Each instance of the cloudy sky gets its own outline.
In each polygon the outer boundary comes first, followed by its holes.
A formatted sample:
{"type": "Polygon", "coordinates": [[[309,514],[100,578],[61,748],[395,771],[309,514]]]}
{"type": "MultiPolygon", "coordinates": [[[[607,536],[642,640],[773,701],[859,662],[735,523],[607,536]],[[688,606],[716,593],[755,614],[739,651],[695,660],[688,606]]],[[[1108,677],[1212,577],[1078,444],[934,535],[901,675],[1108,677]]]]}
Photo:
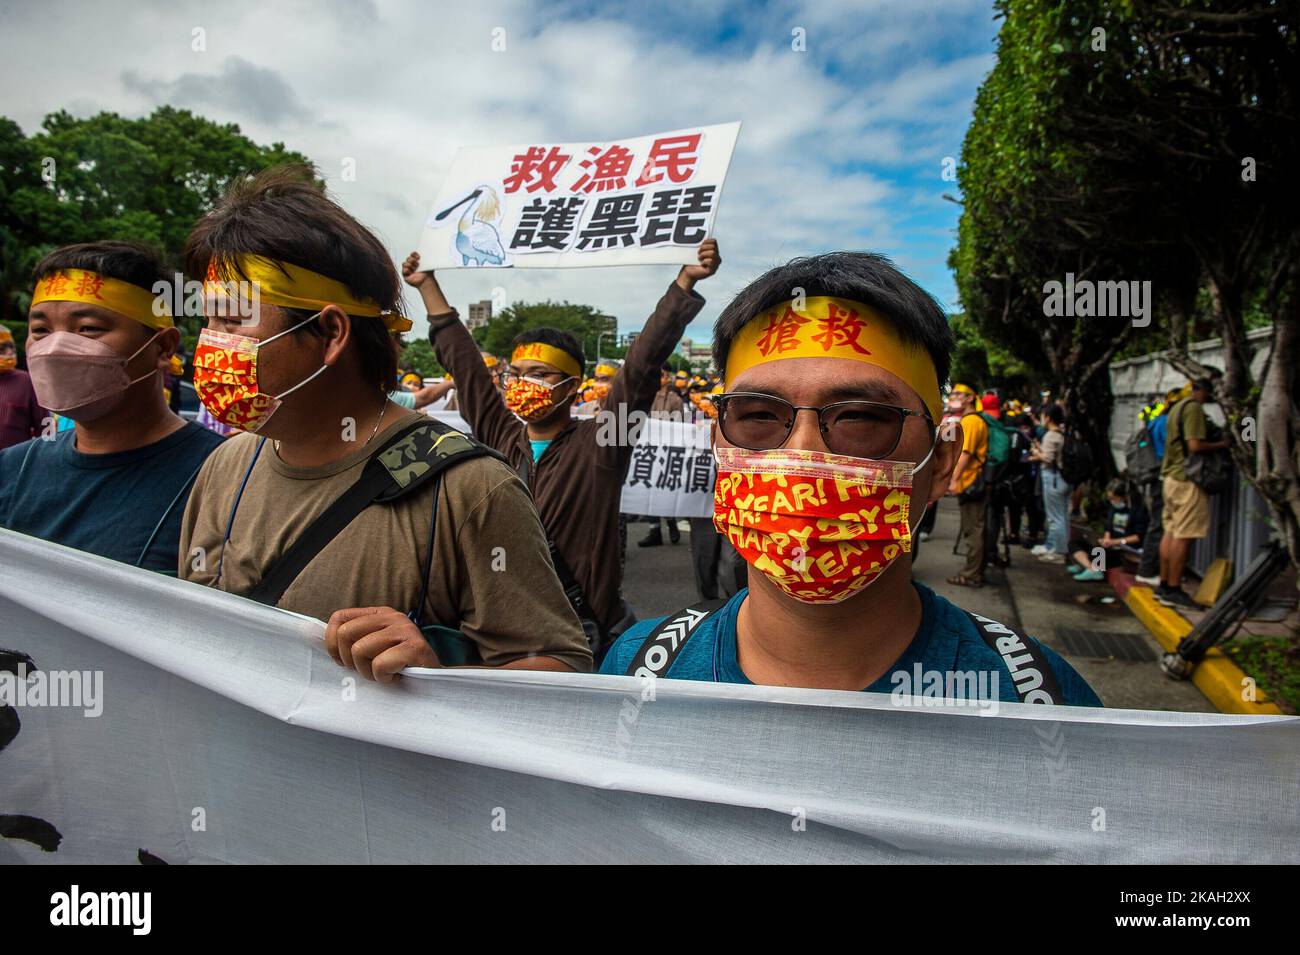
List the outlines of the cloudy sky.
{"type": "MultiPolygon", "coordinates": [[[[719,275],[699,288],[709,303],[687,335],[706,340],[719,309],[755,275],[793,256],[843,248],[883,251],[950,309],[957,303],[946,260],[959,209],[941,197],[956,185],[941,178],[943,158],[957,155],[977,87],[991,66],[996,25],[988,0],[812,0],[756,4],[721,0],[498,2],[494,0],[313,0],[309,2],[24,2],[0,0],[0,111],[31,133],[49,111],[62,108],[80,116],[107,109],[135,117],[169,103],[239,127],[256,142],[281,141],[311,157],[343,205],[382,237],[397,262],[416,245],[424,217],[458,146],[611,139],[739,119],[743,124],[714,229],[725,261],[719,275]],[[802,28],[807,50],[792,50],[794,29],[802,28]],[[495,29],[504,29],[505,51],[491,49],[495,29]],[[206,50],[192,49],[195,28],[203,29],[206,50]],[[355,161],[355,181],[342,179],[348,159],[355,161]]],[[[461,308],[501,285],[507,300],[566,299],[590,304],[618,317],[622,331],[638,328],[677,268],[639,267],[440,273],[449,298],[461,308]]]]}

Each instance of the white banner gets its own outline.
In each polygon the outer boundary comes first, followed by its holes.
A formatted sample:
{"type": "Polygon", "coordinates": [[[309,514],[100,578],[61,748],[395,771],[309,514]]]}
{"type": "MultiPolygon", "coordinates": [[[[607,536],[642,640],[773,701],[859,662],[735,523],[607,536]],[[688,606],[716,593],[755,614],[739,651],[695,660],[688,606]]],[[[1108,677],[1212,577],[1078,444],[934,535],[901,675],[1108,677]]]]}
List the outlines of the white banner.
{"type": "Polygon", "coordinates": [[[710,447],[710,427],[708,422],[696,424],[651,418],[646,421],[639,435],[624,482],[620,509],[624,514],[669,517],[712,517],[716,467],[710,447]]]}
{"type": "Polygon", "coordinates": [[[695,264],[697,245],[711,234],[722,188],[740,126],[737,122],[599,142],[563,143],[538,142],[509,146],[460,148],[426,220],[418,248],[423,268],[546,268],[646,264],[695,264]]]}
{"type": "MultiPolygon", "coordinates": [[[[1300,719],[1004,705],[991,712],[871,694],[492,670],[409,671],[393,687],[371,684],[336,666],[323,649],[320,623],[0,529],[0,626],[5,648],[29,654],[38,668],[19,692],[10,674],[0,672],[0,832],[0,862],[135,862],[143,852],[170,863],[661,862],[1017,862],[1272,863],[1300,861],[1294,826],[1300,804],[1300,719]]],[[[0,664],[14,670],[17,654],[9,651],[0,664]]]]}

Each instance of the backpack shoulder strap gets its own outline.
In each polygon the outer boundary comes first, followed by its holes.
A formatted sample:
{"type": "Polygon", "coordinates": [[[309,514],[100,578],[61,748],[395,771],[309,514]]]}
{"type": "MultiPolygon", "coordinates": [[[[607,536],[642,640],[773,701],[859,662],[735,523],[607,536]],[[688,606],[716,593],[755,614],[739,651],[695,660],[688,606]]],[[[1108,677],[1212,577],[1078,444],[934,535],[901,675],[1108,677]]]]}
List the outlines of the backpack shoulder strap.
{"type": "Polygon", "coordinates": [[[1041,646],[1018,630],[967,610],[965,612],[986,644],[998,654],[1010,672],[1019,702],[1061,705],[1065,702],[1053,669],[1041,646]]]}
{"type": "Polygon", "coordinates": [[[345,528],[372,503],[388,503],[416,490],[462,460],[488,455],[500,457],[497,453],[437,420],[430,418],[399,428],[370,458],[357,481],[316,518],[279,558],[247,596],[256,601],[274,606],[309,563],[345,528]]]}
{"type": "Polygon", "coordinates": [[[629,664],[626,675],[659,677],[666,674],[688,640],[708,618],[724,605],[725,601],[713,600],[693,605],[666,617],[650,631],[629,664]]]}

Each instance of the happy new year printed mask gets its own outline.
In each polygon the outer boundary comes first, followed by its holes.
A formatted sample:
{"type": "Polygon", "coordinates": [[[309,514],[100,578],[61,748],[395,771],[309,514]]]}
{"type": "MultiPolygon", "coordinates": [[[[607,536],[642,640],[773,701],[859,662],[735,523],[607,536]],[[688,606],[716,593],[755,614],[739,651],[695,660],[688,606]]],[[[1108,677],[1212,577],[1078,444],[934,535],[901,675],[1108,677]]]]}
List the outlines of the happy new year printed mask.
{"type": "Polygon", "coordinates": [[[837,603],[865,588],[900,555],[911,551],[909,512],[913,474],[922,467],[911,462],[875,461],[809,450],[779,449],[754,451],[731,447],[717,447],[714,452],[718,464],[714,523],[748,563],[789,596],[806,603],[837,603]]]}
{"type": "Polygon", "coordinates": [[[263,427],[284,398],[325,371],[328,366],[324,365],[301,382],[274,397],[260,390],[258,378],[258,355],[260,348],[316,319],[319,313],[291,328],[263,340],[205,329],[201,331],[194,358],[194,385],[199,398],[212,416],[225,425],[255,433],[263,427]]]}

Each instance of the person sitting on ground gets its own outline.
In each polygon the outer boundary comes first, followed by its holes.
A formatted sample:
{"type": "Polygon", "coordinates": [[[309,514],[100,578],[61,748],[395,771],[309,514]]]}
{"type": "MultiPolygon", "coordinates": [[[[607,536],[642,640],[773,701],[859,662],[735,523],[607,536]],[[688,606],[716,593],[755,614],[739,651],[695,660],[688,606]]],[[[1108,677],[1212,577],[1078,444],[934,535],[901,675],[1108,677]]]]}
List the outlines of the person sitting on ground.
{"type": "MultiPolygon", "coordinates": [[[[712,431],[717,473],[714,520],[749,565],[749,585],[716,610],[702,604],[628,629],[602,663],[601,673],[921,696],[915,675],[967,673],[1003,701],[1100,706],[1098,696],[1068,663],[1039,642],[995,621],[965,611],[913,579],[910,559],[913,528],[926,506],[944,496],[963,443],[959,425],[942,441],[935,423],[941,413],[940,382],[947,379],[954,342],[944,311],[935,300],[878,254],[839,252],[794,260],[765,274],[743,289],[721,313],[714,330],[714,359],[727,384],[712,431]]],[[[954,680],[939,678],[943,694],[959,698],[964,692],[954,680]]]]}
{"type": "Polygon", "coordinates": [[[1075,579],[1082,582],[1103,581],[1108,569],[1121,566],[1126,548],[1133,549],[1140,548],[1148,527],[1148,515],[1140,501],[1135,505],[1130,505],[1128,483],[1116,478],[1107,487],[1108,512],[1103,535],[1091,544],[1080,538],[1073,540],[1070,548],[1073,560],[1068,569],[1075,579]]]}

